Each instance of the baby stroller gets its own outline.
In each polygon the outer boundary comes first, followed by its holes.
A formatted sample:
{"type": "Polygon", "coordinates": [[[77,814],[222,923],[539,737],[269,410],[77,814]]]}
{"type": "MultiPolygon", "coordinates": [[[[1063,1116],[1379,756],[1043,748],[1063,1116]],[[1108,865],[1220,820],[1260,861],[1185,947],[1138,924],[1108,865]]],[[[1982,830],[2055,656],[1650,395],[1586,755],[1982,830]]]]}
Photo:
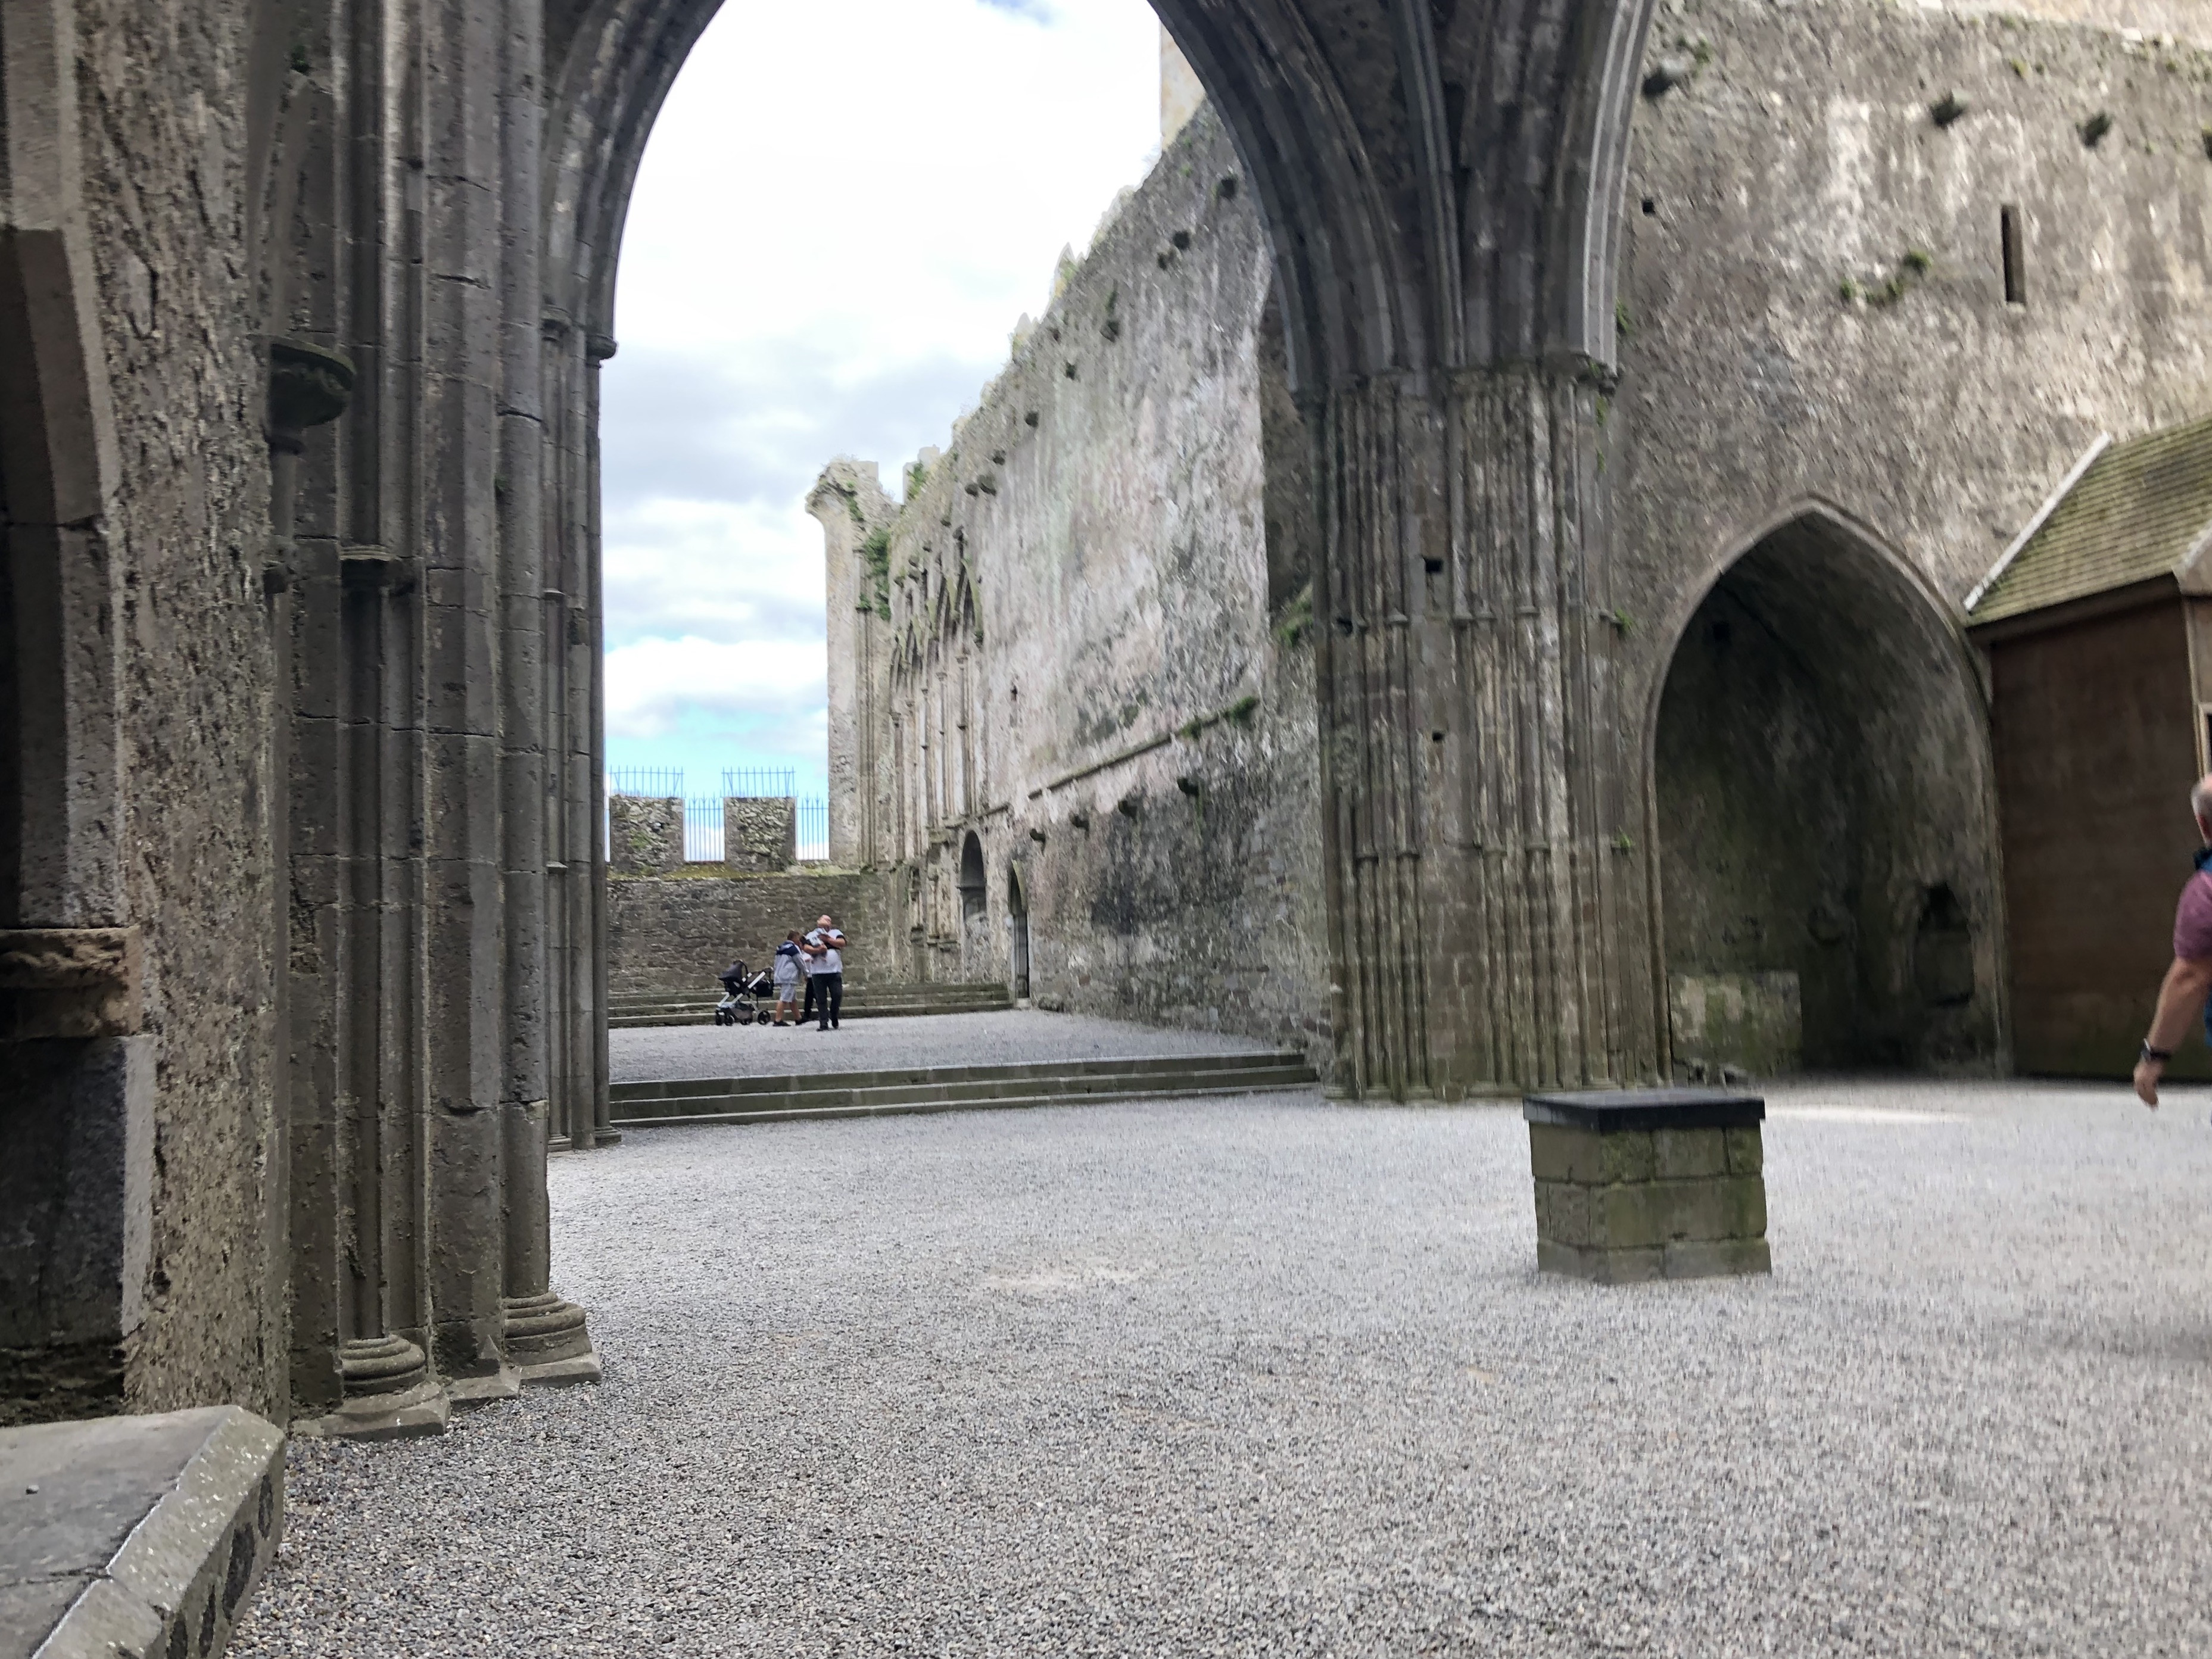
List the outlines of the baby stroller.
{"type": "Polygon", "coordinates": [[[757,999],[773,994],[773,984],[768,972],[752,970],[738,959],[719,976],[724,993],[714,1011],[715,1025],[749,1025],[766,1018],[757,1009],[757,999]]]}

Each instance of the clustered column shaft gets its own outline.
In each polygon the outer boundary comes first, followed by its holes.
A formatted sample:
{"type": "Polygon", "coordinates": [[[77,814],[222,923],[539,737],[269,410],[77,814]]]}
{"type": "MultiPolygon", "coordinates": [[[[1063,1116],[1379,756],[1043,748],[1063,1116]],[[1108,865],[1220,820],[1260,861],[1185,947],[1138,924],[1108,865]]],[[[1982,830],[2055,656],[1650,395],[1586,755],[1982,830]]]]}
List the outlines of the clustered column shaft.
{"type": "Polygon", "coordinates": [[[1634,775],[1626,724],[1614,702],[1595,372],[1517,366],[1460,374],[1442,393],[1413,377],[1379,377],[1331,396],[1321,417],[1328,514],[1321,654],[1326,824],[1331,845],[1333,953],[1339,964],[1337,1087],[1347,1094],[1418,1097],[1649,1079],[1658,1060],[1643,858],[1622,780],[1634,775]]]}

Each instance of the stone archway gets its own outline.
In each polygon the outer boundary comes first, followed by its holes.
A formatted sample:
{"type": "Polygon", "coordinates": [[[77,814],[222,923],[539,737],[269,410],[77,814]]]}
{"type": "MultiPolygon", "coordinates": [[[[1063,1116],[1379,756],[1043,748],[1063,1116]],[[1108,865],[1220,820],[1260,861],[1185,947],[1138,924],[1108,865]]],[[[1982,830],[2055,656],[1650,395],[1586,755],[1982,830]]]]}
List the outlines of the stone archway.
{"type": "Polygon", "coordinates": [[[961,910],[961,951],[963,979],[975,981],[986,976],[993,954],[989,929],[988,883],[983,851],[978,835],[969,830],[962,840],[957,883],[961,910]]]}
{"type": "MultiPolygon", "coordinates": [[[[1275,256],[1288,380],[1314,449],[1316,665],[1325,762],[1320,780],[1336,994],[1336,1093],[1409,1098],[1653,1076],[1663,1041],[1653,1017],[1650,896],[1613,856],[1639,763],[1616,702],[1615,641],[1589,619],[1613,611],[1598,412],[1616,360],[1615,254],[1620,185],[1652,0],[1471,0],[1449,9],[1382,0],[1155,0],[1233,137],[1243,169],[1219,187],[1253,192],[1275,256]]],[[[554,440],[545,474],[548,582],[586,612],[571,638],[594,638],[598,607],[597,365],[611,354],[616,265],[623,212],[655,112],[719,0],[576,0],[546,11],[542,243],[530,257],[543,276],[544,357],[527,372],[554,440]]],[[[555,1094],[582,1097],[555,1060],[555,1094]]]]}
{"type": "Polygon", "coordinates": [[[0,1254],[0,1414],[72,1415],[118,1408],[125,1392],[125,1344],[144,1319],[154,1180],[153,1056],[141,1028],[140,939],[126,912],[117,846],[125,824],[118,732],[118,628],[107,514],[118,464],[92,257],[78,186],[77,46],[70,3],[0,0],[0,73],[7,117],[0,125],[0,1060],[11,1081],[0,1093],[0,1131],[12,1153],[0,1176],[0,1207],[11,1237],[0,1254]]]}
{"type": "Polygon", "coordinates": [[[1984,700],[1966,644],[1942,606],[1869,534],[1817,508],[1770,530],[1720,573],[1680,632],[1654,720],[1654,778],[1672,1048],[1677,1073],[1717,1076],[1724,1066],[1758,1073],[1873,1066],[1992,1066],[2001,1054],[2001,908],[1993,848],[1993,781],[1984,700]]]}

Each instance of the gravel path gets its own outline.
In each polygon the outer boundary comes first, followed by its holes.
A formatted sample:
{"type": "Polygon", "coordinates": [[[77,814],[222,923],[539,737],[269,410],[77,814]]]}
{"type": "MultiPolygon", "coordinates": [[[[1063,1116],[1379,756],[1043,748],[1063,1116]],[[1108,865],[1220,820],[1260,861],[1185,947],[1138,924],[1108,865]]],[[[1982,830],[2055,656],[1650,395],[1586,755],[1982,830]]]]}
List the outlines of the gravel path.
{"type": "Polygon", "coordinates": [[[2148,1115],[2114,1089],[1827,1084],[1777,1090],[1766,1139],[1776,1273],[1770,1279],[1608,1288],[1536,1278],[1523,1127],[1510,1109],[1334,1108],[1308,1096],[662,1132],[553,1167],[558,1285],[591,1309],[607,1382],[489,1408],[437,1441],[295,1448],[289,1539],[234,1650],[242,1656],[1106,1654],[2140,1655],[2212,1652],[2212,1397],[2205,1221],[2212,1153],[2202,1094],[2148,1115]]]}
{"type": "Polygon", "coordinates": [[[872,1070],[890,1066],[1006,1064],[1066,1060],[1244,1053],[1267,1050],[1273,1046],[1234,1035],[1161,1028],[1085,1017],[1030,1011],[1000,1012],[852,1020],[826,1035],[811,1024],[799,1030],[703,1025],[635,1028],[609,1032],[611,1078],[613,1082],[872,1070]]]}

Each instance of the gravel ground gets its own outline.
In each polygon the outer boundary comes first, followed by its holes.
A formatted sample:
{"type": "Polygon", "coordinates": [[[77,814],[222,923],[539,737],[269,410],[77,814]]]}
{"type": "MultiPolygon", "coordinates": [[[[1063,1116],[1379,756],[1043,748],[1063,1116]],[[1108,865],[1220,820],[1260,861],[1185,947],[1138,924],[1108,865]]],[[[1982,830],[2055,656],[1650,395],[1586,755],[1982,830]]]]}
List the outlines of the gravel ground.
{"type": "Polygon", "coordinates": [[[1243,1036],[1164,1028],[1027,1010],[943,1015],[851,1020],[825,1035],[810,1024],[801,1030],[703,1025],[635,1028],[609,1032],[611,1081],[859,1071],[902,1066],[952,1066],[1253,1052],[1272,1048],[1243,1036]]]}
{"type": "Polygon", "coordinates": [[[2148,1115],[2116,1090],[1850,1083],[1775,1089],[1767,1138],[1773,1277],[1607,1289],[1536,1277],[1524,1128],[1510,1109],[1345,1109],[1305,1096],[663,1132],[553,1167],[558,1285],[590,1308],[608,1379],[487,1409],[436,1441],[295,1448],[289,1539],[235,1644],[241,1656],[1102,1654],[2175,1655],[2212,1651],[2212,1478],[2205,1224],[2212,1147],[2202,1094],[2148,1115]]]}

